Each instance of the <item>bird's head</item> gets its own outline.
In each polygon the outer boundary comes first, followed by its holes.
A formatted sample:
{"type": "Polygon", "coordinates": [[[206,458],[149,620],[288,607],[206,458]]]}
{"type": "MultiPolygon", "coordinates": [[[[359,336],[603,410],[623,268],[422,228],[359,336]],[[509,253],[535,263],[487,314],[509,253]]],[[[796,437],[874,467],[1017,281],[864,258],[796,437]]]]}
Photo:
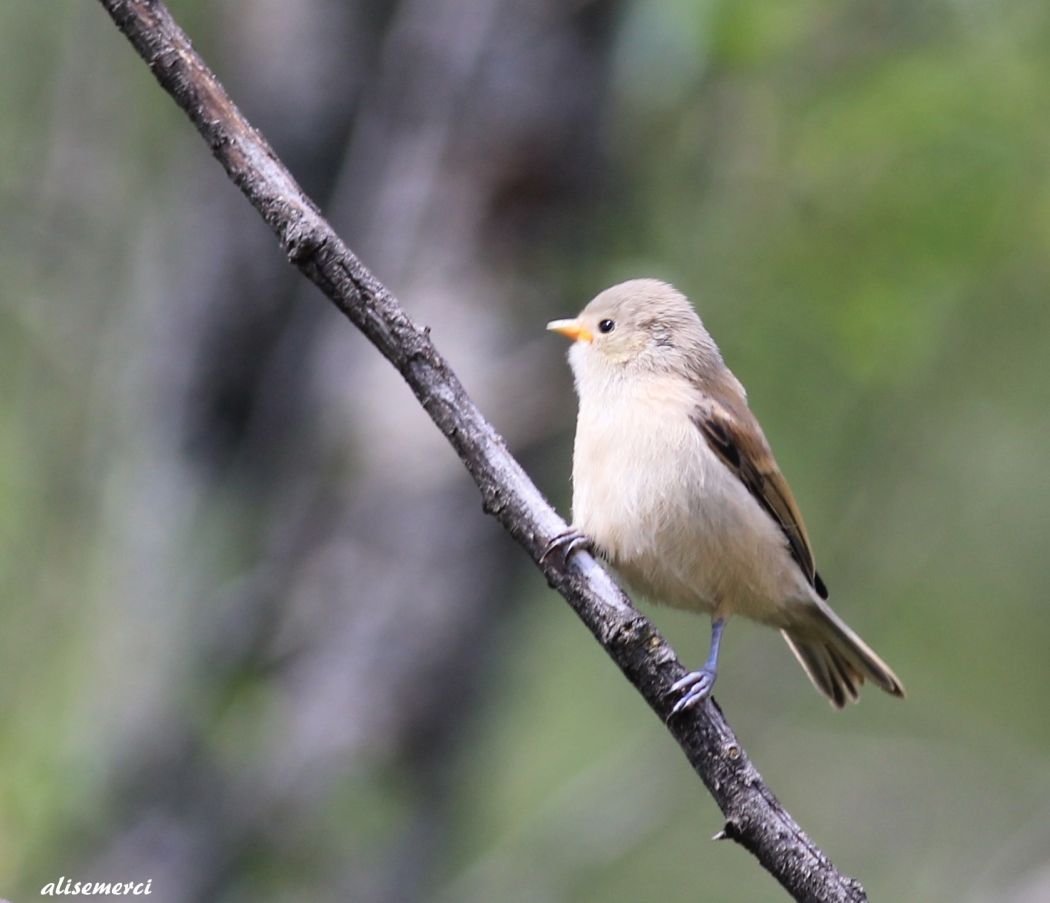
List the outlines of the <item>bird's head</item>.
{"type": "Polygon", "coordinates": [[[547,328],[573,340],[570,361],[579,379],[585,372],[620,374],[692,372],[708,363],[721,365],[720,353],[687,298],[672,286],[656,279],[635,279],[614,286],[597,295],[576,318],[549,322],[547,328]]]}

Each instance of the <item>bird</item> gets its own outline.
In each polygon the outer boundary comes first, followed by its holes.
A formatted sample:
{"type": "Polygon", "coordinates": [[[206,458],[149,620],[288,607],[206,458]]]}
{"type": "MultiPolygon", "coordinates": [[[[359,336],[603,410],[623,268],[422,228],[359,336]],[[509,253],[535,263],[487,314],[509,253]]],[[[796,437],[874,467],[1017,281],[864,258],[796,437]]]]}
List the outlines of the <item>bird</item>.
{"type": "Polygon", "coordinates": [[[904,687],[892,670],[828,605],[828,589],[818,572],[803,517],[748,401],[745,389],[726,365],[718,347],[687,297],[665,281],[642,277],[604,289],[574,318],[551,321],[546,328],[572,340],[568,355],[578,397],[578,413],[573,454],[571,527],[548,542],[542,556],[590,550],[611,565],[629,587],[654,602],[711,616],[711,648],[703,666],[674,683],[669,692],[677,696],[669,718],[708,699],[717,678],[719,650],[726,622],[735,614],[778,629],[815,687],[837,710],[858,699],[861,686],[868,680],[893,696],[904,698],[904,687]]]}

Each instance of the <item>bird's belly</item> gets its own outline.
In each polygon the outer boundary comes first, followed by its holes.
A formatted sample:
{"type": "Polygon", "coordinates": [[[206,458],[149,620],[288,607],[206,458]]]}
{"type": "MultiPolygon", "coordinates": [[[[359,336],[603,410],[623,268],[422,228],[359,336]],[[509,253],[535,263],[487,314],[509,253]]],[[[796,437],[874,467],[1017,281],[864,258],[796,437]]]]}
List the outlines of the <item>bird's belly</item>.
{"type": "Polygon", "coordinates": [[[785,600],[805,593],[803,575],[791,557],[783,532],[734,474],[712,452],[692,422],[669,427],[665,419],[647,429],[587,447],[588,436],[578,437],[574,473],[573,522],[588,535],[630,586],[658,603],[726,616],[736,613],[775,625],[785,600]]]}

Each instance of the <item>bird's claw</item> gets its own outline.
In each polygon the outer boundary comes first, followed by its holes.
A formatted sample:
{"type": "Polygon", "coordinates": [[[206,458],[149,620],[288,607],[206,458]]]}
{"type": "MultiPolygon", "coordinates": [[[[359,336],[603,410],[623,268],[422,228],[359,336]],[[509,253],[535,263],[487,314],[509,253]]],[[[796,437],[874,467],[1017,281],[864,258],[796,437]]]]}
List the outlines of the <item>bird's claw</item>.
{"type": "Polygon", "coordinates": [[[668,720],[676,715],[693,707],[710,697],[716,678],[716,671],[711,668],[705,667],[687,674],[673,685],[668,692],[674,694],[685,691],[679,700],[675,703],[668,716],[668,720]]]}
{"type": "Polygon", "coordinates": [[[554,553],[561,550],[566,561],[575,552],[581,550],[591,551],[593,547],[592,540],[576,528],[570,528],[551,539],[546,546],[539,560],[541,565],[554,553]]]}

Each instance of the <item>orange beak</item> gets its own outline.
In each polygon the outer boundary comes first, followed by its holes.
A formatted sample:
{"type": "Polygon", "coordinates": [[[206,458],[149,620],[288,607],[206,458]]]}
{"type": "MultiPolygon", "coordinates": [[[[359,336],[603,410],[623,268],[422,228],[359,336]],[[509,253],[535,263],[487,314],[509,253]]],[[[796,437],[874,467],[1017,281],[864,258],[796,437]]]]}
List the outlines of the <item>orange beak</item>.
{"type": "Polygon", "coordinates": [[[577,319],[564,319],[549,322],[546,327],[547,330],[556,332],[574,341],[593,342],[593,337],[592,333],[583,327],[577,319]]]}

